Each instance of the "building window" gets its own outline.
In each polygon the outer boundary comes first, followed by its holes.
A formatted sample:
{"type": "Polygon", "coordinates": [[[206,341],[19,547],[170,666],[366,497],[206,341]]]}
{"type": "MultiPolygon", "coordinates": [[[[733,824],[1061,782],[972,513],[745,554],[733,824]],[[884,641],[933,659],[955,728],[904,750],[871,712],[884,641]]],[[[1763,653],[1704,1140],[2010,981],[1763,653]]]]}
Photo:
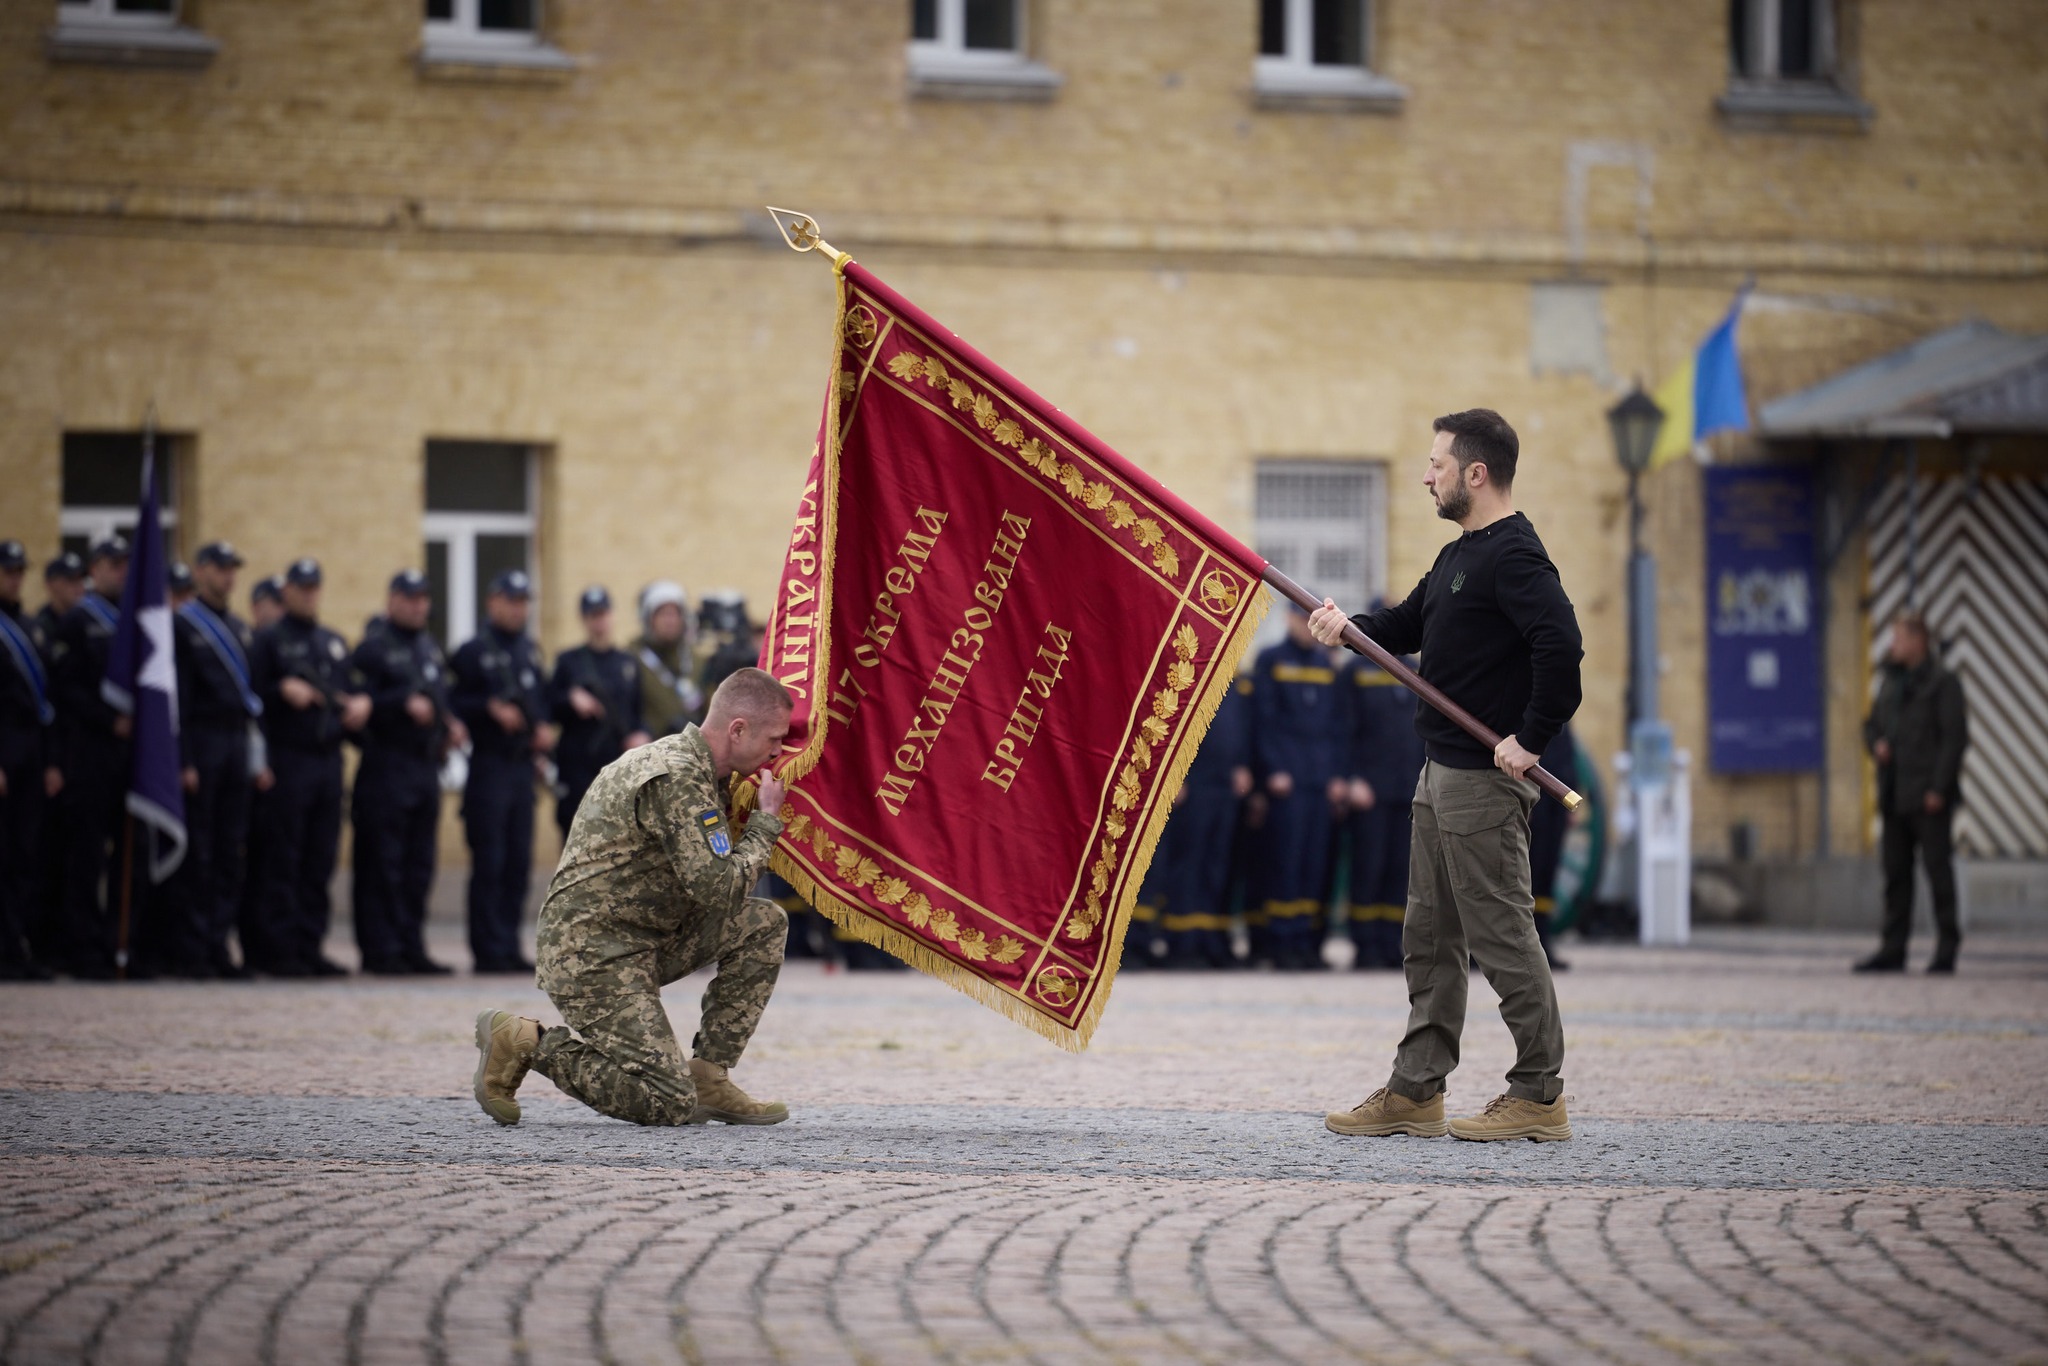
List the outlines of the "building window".
{"type": "MultiPolygon", "coordinates": [[[[132,431],[75,431],[62,434],[60,535],[63,549],[86,555],[91,545],[116,535],[133,543],[141,491],[144,433],[132,431]]],[[[167,553],[176,559],[180,554],[178,500],[181,489],[183,439],[158,432],[154,445],[158,462],[160,513],[167,553]]]]}
{"type": "Polygon", "coordinates": [[[143,65],[204,66],[218,50],[219,42],[181,23],[182,0],[60,0],[56,7],[56,24],[46,33],[45,52],[53,60],[143,65]]]}
{"type": "Polygon", "coordinates": [[[542,0],[424,0],[423,42],[420,57],[422,65],[499,66],[555,70],[573,70],[574,60],[544,41],[542,0]]]}
{"type": "Polygon", "coordinates": [[[425,569],[434,593],[430,629],[445,648],[452,650],[473,636],[483,618],[483,601],[492,577],[507,569],[522,569],[538,582],[536,559],[538,488],[538,465],[535,448],[518,443],[430,440],[426,444],[425,569]]]}
{"type": "MultiPolygon", "coordinates": [[[[1320,460],[1264,459],[1256,467],[1254,540],[1260,556],[1319,597],[1330,597],[1349,612],[1362,612],[1374,597],[1386,592],[1386,466],[1380,462],[1320,460]]],[[[1262,646],[1284,635],[1284,612],[1271,614],[1261,632],[1262,646]]]]}
{"type": "Polygon", "coordinates": [[[1730,85],[1718,104],[1724,114],[1736,116],[1811,116],[1847,118],[1866,123],[1872,112],[1848,88],[1842,56],[1841,14],[1836,0],[1729,0],[1729,31],[1730,85]]]}
{"type": "Polygon", "coordinates": [[[1285,105],[1311,101],[1380,110],[1398,109],[1406,90],[1374,71],[1373,0],[1260,0],[1258,8],[1258,50],[1254,65],[1254,90],[1261,104],[1285,105]]]}
{"type": "Polygon", "coordinates": [[[1030,59],[1026,28],[1026,0],[912,0],[908,63],[912,94],[934,97],[1015,99],[1050,99],[1061,83],[1059,74],[1030,59]]]}

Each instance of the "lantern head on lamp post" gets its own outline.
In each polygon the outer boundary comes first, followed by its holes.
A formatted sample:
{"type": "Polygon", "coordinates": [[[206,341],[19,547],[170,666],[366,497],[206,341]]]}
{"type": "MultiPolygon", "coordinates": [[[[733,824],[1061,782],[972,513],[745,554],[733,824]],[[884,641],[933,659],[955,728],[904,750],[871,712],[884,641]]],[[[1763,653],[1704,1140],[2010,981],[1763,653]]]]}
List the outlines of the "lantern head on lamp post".
{"type": "Polygon", "coordinates": [[[1628,476],[1629,514],[1629,550],[1628,583],[1630,664],[1628,698],[1628,719],[1632,731],[1637,722],[1656,717],[1655,638],[1655,564],[1641,549],[1642,506],[1639,491],[1639,479],[1647,468],[1666,414],[1637,382],[1623,399],[1606,412],[1618,462],[1628,476]]]}

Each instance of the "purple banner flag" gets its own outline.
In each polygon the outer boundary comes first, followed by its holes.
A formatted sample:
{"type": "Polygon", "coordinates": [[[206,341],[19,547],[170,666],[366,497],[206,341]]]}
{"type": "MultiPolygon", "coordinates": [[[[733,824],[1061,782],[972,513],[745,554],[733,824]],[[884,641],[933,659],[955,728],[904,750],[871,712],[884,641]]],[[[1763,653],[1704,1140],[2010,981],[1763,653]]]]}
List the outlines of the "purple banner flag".
{"type": "Polygon", "coordinates": [[[162,883],[181,863],[187,844],[178,737],[178,707],[172,619],[167,597],[167,566],[159,509],[153,432],[145,437],[142,491],[130,568],[122,595],[119,621],[111,645],[103,692],[109,704],[133,718],[132,766],[126,808],[148,833],[147,865],[152,883],[162,883]]]}

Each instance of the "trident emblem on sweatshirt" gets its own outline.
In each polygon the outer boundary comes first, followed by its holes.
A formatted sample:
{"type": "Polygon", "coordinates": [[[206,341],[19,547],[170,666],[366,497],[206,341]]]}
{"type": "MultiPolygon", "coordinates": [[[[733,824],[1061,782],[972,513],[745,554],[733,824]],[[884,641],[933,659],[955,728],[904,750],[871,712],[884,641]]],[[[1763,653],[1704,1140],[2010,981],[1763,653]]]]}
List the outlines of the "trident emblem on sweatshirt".
{"type": "Polygon", "coordinates": [[[1450,588],[1450,592],[1455,595],[1461,590],[1465,580],[1465,575],[1464,571],[1459,571],[1454,577],[1450,588]]]}

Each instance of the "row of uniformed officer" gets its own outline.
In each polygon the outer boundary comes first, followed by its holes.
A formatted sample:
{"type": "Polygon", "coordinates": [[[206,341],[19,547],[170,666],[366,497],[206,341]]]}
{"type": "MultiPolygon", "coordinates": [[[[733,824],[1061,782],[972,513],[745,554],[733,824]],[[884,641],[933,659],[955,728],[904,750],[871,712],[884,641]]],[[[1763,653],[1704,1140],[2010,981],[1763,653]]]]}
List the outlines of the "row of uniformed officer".
{"type": "Polygon", "coordinates": [[[1424,758],[1414,723],[1416,698],[1388,674],[1361,657],[1335,658],[1307,634],[1305,614],[1294,612],[1286,639],[1264,651],[1226,695],[1180,791],[1137,907],[1128,944],[1136,940],[1138,962],[1158,951],[1172,967],[1231,966],[1229,924],[1239,888],[1252,962],[1269,962],[1285,971],[1320,968],[1337,851],[1349,842],[1349,925],[1359,969],[1401,967],[1400,937],[1405,908],[1412,794],[1424,758]]]}

